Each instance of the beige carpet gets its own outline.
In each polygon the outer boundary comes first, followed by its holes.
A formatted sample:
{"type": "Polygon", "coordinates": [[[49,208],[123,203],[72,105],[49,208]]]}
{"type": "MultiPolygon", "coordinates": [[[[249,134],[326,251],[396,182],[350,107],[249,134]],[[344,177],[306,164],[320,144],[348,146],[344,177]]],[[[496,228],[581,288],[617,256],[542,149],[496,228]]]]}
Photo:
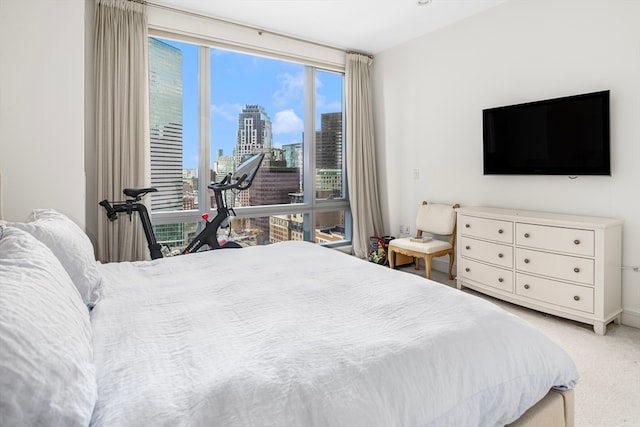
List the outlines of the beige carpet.
{"type": "MultiPolygon", "coordinates": [[[[576,427],[595,427],[640,426],[640,329],[622,325],[609,324],[606,336],[596,336],[591,326],[541,313],[488,297],[469,289],[462,290],[491,301],[535,325],[553,340],[564,348],[573,358],[581,375],[580,380],[575,390],[576,404],[576,427]]],[[[450,281],[444,273],[434,271],[431,279],[455,288],[455,281],[450,281]]],[[[415,272],[412,266],[405,266],[400,270],[424,276],[424,269],[415,272]]]]}

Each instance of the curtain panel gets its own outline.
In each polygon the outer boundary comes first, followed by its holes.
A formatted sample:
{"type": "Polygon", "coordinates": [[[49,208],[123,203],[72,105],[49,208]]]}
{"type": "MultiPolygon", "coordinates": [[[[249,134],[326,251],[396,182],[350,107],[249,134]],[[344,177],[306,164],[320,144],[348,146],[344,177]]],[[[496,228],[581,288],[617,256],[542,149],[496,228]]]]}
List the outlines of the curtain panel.
{"type": "MultiPolygon", "coordinates": [[[[146,4],[124,0],[96,0],[95,29],[95,139],[97,158],[97,192],[99,199],[122,200],[122,189],[129,187],[147,187],[150,181],[148,101],[148,37],[146,4]]],[[[142,260],[147,257],[146,243],[143,231],[136,217],[131,221],[122,219],[111,223],[101,211],[98,220],[98,259],[103,262],[142,260]]]]}
{"type": "Polygon", "coordinates": [[[367,253],[369,237],[373,235],[380,235],[383,230],[381,211],[377,182],[372,105],[370,67],[373,61],[371,57],[357,53],[347,53],[345,75],[346,117],[347,174],[349,197],[353,222],[353,231],[352,242],[354,255],[364,259],[367,253]]]}

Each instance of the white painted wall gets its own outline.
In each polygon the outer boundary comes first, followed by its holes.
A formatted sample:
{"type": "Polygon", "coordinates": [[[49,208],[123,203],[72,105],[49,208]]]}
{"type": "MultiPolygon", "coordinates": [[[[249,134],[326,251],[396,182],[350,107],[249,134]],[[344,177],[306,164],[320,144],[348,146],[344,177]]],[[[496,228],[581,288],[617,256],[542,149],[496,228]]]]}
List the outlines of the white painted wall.
{"type": "Polygon", "coordinates": [[[0,0],[0,169],[3,173],[4,191],[4,213],[7,220],[24,221],[31,209],[46,207],[55,208],[71,217],[81,226],[85,225],[84,118],[84,84],[85,2],[76,0],[0,0]]]}
{"type": "MultiPolygon", "coordinates": [[[[534,1],[511,1],[453,25],[377,55],[374,67],[374,89],[378,163],[386,232],[398,234],[400,224],[414,224],[417,205],[424,199],[439,202],[457,202],[464,206],[481,205],[623,218],[623,265],[640,266],[640,67],[640,2],[621,0],[538,0],[534,1]],[[611,90],[612,177],[582,177],[572,180],[564,176],[482,176],[482,109],[486,108],[607,89],[611,90]],[[413,169],[419,169],[419,179],[414,179],[413,169]]],[[[640,327],[640,273],[627,268],[623,272],[623,322],[640,327]]]]}

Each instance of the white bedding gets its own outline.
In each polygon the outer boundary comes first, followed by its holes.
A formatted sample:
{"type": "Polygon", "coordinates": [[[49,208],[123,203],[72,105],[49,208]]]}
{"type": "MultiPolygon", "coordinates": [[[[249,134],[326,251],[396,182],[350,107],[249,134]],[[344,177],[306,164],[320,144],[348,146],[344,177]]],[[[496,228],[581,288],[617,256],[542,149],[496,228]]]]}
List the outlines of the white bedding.
{"type": "Polygon", "coordinates": [[[509,424],[546,394],[551,387],[572,388],[579,377],[574,364],[565,352],[524,321],[483,300],[414,275],[388,269],[317,245],[299,241],[233,250],[220,250],[147,262],[98,265],[102,278],[102,297],[91,313],[99,398],[91,421],[95,426],[185,425],[262,426],[487,426],[509,424]]]}

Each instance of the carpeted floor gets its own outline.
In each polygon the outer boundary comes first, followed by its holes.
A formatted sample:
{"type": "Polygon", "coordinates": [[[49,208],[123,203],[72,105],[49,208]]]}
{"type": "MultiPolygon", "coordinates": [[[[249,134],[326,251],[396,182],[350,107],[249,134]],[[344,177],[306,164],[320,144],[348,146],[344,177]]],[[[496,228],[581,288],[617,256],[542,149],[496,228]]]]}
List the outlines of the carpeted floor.
{"type": "MultiPolygon", "coordinates": [[[[535,325],[566,350],[573,358],[582,377],[575,390],[576,405],[575,412],[576,427],[607,427],[630,426],[640,427],[640,329],[622,325],[609,324],[606,336],[596,336],[591,326],[553,316],[547,315],[486,296],[469,289],[463,291],[491,301],[535,325]]],[[[455,288],[455,281],[448,280],[447,275],[438,271],[432,271],[432,279],[455,288]]],[[[399,268],[409,273],[424,275],[424,269],[416,271],[411,265],[399,268]]]]}

